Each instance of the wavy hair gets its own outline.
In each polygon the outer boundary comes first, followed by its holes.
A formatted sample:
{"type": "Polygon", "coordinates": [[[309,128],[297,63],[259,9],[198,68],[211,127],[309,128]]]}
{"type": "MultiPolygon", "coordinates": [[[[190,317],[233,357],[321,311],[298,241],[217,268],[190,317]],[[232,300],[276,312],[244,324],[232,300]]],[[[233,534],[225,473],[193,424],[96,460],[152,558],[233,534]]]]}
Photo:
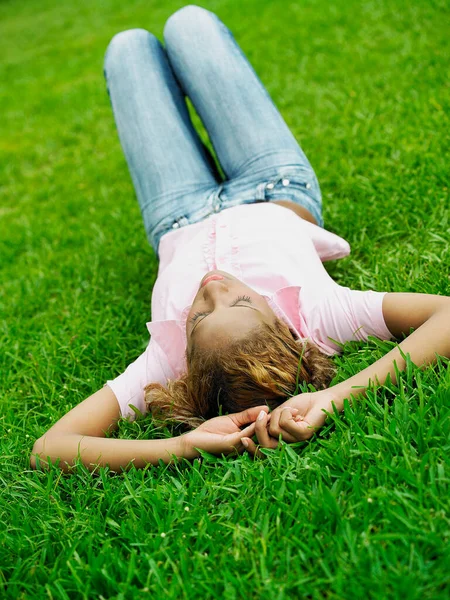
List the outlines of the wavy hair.
{"type": "Polygon", "coordinates": [[[182,424],[186,429],[198,427],[204,420],[223,414],[242,411],[250,407],[266,404],[272,410],[294,394],[298,383],[305,382],[312,385],[318,390],[328,386],[335,372],[334,363],[314,345],[307,341],[297,339],[285,323],[277,318],[273,325],[265,323],[257,326],[243,339],[234,340],[220,348],[207,350],[195,346],[186,354],[188,369],[178,380],[169,380],[166,387],[154,382],[145,387],[145,401],[148,409],[157,421],[182,424]]]}

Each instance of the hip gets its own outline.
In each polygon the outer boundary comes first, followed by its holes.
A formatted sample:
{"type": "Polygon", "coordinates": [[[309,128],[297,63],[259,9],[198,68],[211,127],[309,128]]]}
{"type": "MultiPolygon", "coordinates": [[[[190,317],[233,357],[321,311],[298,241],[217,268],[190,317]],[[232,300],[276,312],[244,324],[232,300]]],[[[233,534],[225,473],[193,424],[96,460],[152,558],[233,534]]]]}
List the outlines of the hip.
{"type": "Polygon", "coordinates": [[[323,227],[321,193],[318,181],[312,168],[299,165],[289,165],[269,170],[265,169],[260,173],[254,173],[250,176],[224,181],[213,188],[194,193],[190,192],[180,197],[165,200],[163,212],[153,211],[143,215],[147,236],[151,245],[157,253],[161,237],[171,231],[203,220],[213,214],[238,205],[265,202],[273,202],[290,209],[303,219],[323,227]]]}

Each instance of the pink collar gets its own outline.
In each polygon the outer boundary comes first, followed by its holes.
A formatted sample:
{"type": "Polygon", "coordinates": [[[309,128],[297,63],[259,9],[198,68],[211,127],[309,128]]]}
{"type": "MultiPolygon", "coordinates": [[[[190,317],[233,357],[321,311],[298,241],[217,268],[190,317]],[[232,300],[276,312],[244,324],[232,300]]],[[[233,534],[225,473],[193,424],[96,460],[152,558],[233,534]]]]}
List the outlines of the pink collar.
{"type": "MultiPolygon", "coordinates": [[[[179,319],[152,321],[145,323],[153,341],[159,346],[166,356],[168,364],[178,375],[187,369],[185,352],[187,343],[186,330],[186,321],[191,305],[187,305],[183,310],[179,319]]],[[[305,337],[306,328],[300,313],[300,286],[287,286],[277,290],[272,296],[263,295],[277,317],[283,320],[299,338],[305,337]]]]}

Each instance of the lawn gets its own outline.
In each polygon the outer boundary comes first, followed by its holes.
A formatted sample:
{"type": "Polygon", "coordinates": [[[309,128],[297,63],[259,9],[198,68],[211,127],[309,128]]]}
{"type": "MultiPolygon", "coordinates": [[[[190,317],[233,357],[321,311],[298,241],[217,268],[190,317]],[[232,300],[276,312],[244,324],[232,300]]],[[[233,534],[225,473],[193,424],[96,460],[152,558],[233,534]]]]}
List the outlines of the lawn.
{"type": "MultiPolygon", "coordinates": [[[[65,2],[54,0],[3,0],[0,4],[1,63],[0,68],[0,268],[0,386],[0,597],[15,599],[134,598],[233,599],[442,599],[450,597],[449,511],[450,376],[446,359],[422,372],[410,363],[396,385],[387,384],[331,420],[312,441],[268,451],[266,459],[213,458],[114,474],[103,468],[93,475],[81,467],[71,475],[30,470],[29,458],[33,442],[67,411],[124,370],[146,347],[151,294],[158,263],[146,240],[139,209],[119,142],[103,79],[103,55],[114,33],[134,26],[149,29],[162,39],[163,23],[183,3],[172,0],[108,0],[65,2]]],[[[216,12],[232,30],[313,164],[323,191],[325,227],[350,240],[352,256],[326,267],[337,281],[352,288],[449,294],[449,12],[446,0],[305,0],[301,2],[269,0],[205,0],[201,5],[216,12]]],[[[348,344],[336,362],[341,381],[384,354],[390,345],[373,340],[365,344],[348,344]]],[[[166,435],[146,418],[132,423],[123,421],[116,436],[136,438],[166,435]]]]}

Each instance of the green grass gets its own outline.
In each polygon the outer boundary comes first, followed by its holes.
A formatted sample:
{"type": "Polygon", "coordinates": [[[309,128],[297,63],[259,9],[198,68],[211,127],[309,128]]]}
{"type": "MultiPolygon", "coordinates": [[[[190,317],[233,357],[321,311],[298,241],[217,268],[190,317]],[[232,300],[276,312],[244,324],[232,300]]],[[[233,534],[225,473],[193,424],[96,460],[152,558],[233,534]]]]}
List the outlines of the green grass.
{"type": "MultiPolygon", "coordinates": [[[[265,462],[248,458],[212,458],[114,475],[102,468],[95,476],[82,468],[68,477],[54,467],[48,472],[33,472],[28,465],[33,442],[67,411],[119,373],[141,353],[148,341],[146,328],[157,261],[147,242],[104,86],[102,64],[106,45],[115,32],[132,27],[145,27],[161,38],[164,21],[182,2],[97,0],[74,2],[6,0],[0,4],[2,59],[0,66],[0,271],[1,409],[0,416],[0,598],[180,598],[357,599],[361,598],[442,599],[449,597],[449,436],[450,374],[444,360],[422,372],[410,364],[397,385],[387,384],[329,423],[313,441],[268,452],[265,462]]],[[[369,0],[280,2],[275,0],[206,0],[202,5],[216,12],[232,30],[311,160],[323,189],[325,226],[350,240],[353,255],[326,267],[339,283],[359,289],[424,292],[449,295],[449,150],[448,6],[445,0],[369,0]]],[[[337,361],[341,381],[382,355],[390,344],[373,342],[347,346],[337,361]]],[[[168,433],[154,430],[150,419],[122,424],[117,435],[145,438],[168,433]]]]}

